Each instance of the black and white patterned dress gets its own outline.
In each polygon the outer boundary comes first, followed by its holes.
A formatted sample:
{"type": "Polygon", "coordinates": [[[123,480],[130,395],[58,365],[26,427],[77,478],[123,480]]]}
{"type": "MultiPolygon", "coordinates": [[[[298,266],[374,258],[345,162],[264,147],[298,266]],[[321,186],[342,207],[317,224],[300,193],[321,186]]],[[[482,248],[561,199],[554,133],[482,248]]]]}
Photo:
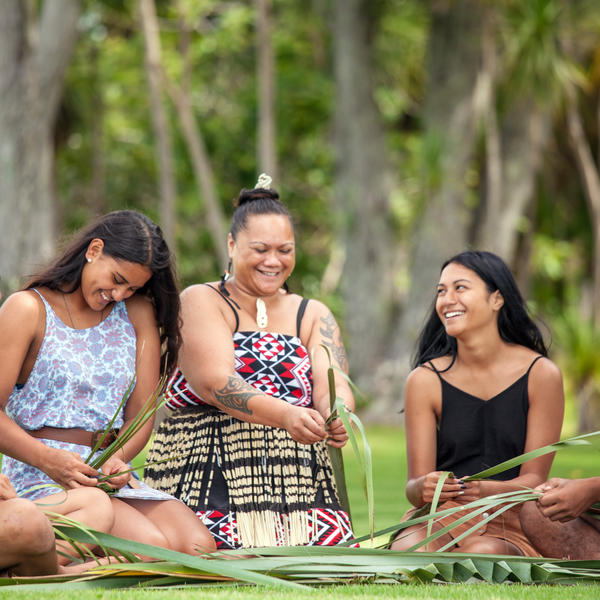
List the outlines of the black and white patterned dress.
{"type": "MultiPolygon", "coordinates": [[[[209,529],[219,548],[297,545],[334,545],[353,538],[348,514],[341,509],[326,443],[307,445],[296,443],[284,429],[243,422],[202,401],[189,386],[181,371],[177,370],[168,384],[168,405],[174,412],[160,426],[148,457],[148,462],[174,457],[169,462],[147,467],[145,479],[151,486],[172,494],[182,500],[195,511],[209,529]]],[[[309,354],[299,337],[264,331],[235,331],[233,335],[236,373],[244,380],[260,391],[299,406],[312,407],[312,374],[309,354]]],[[[304,298],[298,311],[297,326],[298,333],[306,302],[304,298]]]]}

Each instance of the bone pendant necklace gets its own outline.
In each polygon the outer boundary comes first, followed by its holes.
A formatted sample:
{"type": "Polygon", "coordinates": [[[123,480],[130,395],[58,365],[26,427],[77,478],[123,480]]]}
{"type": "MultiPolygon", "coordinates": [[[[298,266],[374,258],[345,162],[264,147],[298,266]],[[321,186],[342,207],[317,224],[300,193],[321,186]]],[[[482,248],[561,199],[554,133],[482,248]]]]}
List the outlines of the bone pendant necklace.
{"type": "Polygon", "coordinates": [[[266,329],[268,323],[268,319],[267,315],[266,306],[264,302],[261,298],[257,298],[256,303],[256,322],[259,329],[262,330],[266,329]]]}

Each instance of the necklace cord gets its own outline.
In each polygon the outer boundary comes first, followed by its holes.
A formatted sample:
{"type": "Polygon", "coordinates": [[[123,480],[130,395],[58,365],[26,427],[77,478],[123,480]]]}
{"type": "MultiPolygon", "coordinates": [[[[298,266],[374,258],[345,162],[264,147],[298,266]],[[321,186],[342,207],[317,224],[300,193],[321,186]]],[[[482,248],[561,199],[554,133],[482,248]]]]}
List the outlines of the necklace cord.
{"type": "MultiPolygon", "coordinates": [[[[66,295],[65,292],[62,292],[63,301],[70,321],[71,326],[73,329],[77,329],[77,328],[74,323],[74,322],[69,306],[66,299],[66,295]]],[[[102,323],[103,312],[104,308],[100,311],[100,315],[98,324],[102,323]]]]}

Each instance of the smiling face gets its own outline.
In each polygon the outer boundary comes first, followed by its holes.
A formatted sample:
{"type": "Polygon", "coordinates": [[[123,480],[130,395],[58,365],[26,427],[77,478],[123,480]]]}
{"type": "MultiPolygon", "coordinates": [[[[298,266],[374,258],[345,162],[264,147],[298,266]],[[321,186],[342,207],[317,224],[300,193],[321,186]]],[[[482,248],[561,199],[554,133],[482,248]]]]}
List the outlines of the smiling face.
{"type": "Polygon", "coordinates": [[[82,271],[81,289],[85,300],[92,309],[102,311],[109,303],[127,299],[145,285],[152,275],[150,268],[140,264],[111,257],[103,252],[103,240],[95,239],[90,244],[86,253],[87,262],[82,271]]]}
{"type": "Polygon", "coordinates": [[[458,337],[461,333],[475,330],[493,325],[497,328],[498,313],[503,304],[503,300],[499,291],[490,292],[485,283],[474,271],[457,263],[450,263],[442,271],[437,289],[436,311],[449,336],[458,337]]]}
{"type": "Polygon", "coordinates": [[[238,232],[235,241],[230,234],[228,239],[229,255],[232,260],[236,285],[248,293],[255,296],[269,296],[275,294],[282,286],[293,270],[295,263],[295,246],[293,229],[287,216],[278,214],[268,214],[264,215],[253,215],[248,218],[245,228],[238,232]]]}

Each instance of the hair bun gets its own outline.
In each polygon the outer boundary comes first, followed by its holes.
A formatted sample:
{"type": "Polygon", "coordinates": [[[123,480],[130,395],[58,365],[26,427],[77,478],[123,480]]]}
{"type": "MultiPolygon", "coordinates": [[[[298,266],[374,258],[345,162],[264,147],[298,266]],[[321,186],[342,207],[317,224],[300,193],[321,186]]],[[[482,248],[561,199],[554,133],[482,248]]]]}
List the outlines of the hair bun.
{"type": "Polygon", "coordinates": [[[258,178],[257,182],[255,186],[255,189],[270,189],[272,181],[271,177],[265,173],[261,173],[258,178]]]}

